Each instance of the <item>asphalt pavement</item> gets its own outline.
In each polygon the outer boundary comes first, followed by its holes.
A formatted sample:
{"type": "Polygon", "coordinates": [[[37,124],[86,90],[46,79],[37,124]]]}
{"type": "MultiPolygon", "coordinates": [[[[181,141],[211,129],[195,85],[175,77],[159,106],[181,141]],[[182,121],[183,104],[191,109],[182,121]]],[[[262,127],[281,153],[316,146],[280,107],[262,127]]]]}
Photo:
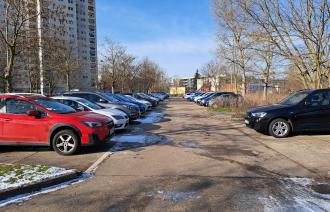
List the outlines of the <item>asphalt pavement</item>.
{"type": "MultiPolygon", "coordinates": [[[[204,108],[178,98],[175,98],[161,105],[146,121],[136,122],[131,126],[130,130],[117,138],[117,144],[109,147],[114,153],[100,165],[96,171],[95,176],[83,182],[46,194],[42,194],[26,201],[9,205],[0,209],[4,211],[162,211],[330,211],[330,196],[328,189],[330,174],[330,135],[300,135],[281,140],[259,134],[252,130],[245,127],[242,122],[225,120],[220,118],[214,114],[206,112],[204,108]]],[[[25,151],[15,148],[7,152],[2,150],[0,161],[37,162],[57,165],[62,162],[64,167],[78,167],[82,170],[104,153],[105,149],[83,152],[79,155],[70,157],[56,156],[48,150],[42,151],[25,151]]]]}

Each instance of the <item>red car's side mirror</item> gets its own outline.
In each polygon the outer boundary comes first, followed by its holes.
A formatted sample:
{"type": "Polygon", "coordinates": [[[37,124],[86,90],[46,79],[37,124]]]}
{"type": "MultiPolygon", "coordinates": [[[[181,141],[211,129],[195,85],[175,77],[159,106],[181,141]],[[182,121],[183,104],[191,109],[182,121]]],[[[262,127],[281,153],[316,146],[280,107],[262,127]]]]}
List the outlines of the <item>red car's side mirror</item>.
{"type": "Polygon", "coordinates": [[[28,116],[33,116],[37,118],[41,117],[41,115],[40,111],[36,110],[31,110],[27,111],[27,113],[28,116]]]}

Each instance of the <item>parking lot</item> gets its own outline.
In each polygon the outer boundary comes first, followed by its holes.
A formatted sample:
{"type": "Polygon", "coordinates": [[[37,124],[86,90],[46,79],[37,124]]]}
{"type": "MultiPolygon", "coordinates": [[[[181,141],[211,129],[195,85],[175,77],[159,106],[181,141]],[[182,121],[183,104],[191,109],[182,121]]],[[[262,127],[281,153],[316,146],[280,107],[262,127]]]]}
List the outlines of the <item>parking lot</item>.
{"type": "MultiPolygon", "coordinates": [[[[142,210],[150,211],[169,210],[205,210],[240,211],[254,211],[272,209],[280,209],[301,211],[309,208],[321,211],[329,209],[330,205],[329,195],[322,196],[307,185],[309,181],[313,184],[318,182],[327,183],[330,178],[330,135],[298,135],[283,139],[276,139],[272,137],[259,134],[248,128],[240,121],[231,121],[215,113],[209,113],[203,108],[179,98],[175,98],[167,102],[162,103],[154,113],[159,114],[159,119],[148,121],[135,121],[127,131],[122,132],[117,135],[117,141],[128,141],[117,147],[115,142],[103,148],[84,149],[78,155],[66,157],[60,156],[46,148],[1,148],[1,155],[0,162],[13,163],[44,164],[76,169],[84,171],[109,149],[115,152],[99,166],[94,176],[86,181],[57,191],[35,197],[18,205],[14,204],[3,209],[16,210],[23,208],[27,211],[54,211],[60,208],[64,211],[80,210],[97,211],[142,210]],[[137,142],[131,142],[135,138],[137,142]]],[[[143,119],[150,120],[150,114],[143,119]]]]}

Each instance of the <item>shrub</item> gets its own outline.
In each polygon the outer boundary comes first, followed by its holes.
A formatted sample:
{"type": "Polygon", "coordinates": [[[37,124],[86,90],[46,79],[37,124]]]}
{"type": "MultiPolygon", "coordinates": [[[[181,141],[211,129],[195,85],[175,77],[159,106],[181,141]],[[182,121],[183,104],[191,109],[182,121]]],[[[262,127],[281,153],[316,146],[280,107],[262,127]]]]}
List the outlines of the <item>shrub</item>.
{"type": "Polygon", "coordinates": [[[288,94],[276,94],[278,93],[269,94],[268,98],[265,100],[263,96],[262,92],[258,93],[251,93],[247,94],[243,99],[243,97],[235,98],[218,98],[214,100],[210,106],[210,107],[214,109],[221,108],[232,108],[233,111],[238,112],[244,112],[250,108],[256,107],[258,106],[277,103],[278,102],[285,98],[288,94]]]}

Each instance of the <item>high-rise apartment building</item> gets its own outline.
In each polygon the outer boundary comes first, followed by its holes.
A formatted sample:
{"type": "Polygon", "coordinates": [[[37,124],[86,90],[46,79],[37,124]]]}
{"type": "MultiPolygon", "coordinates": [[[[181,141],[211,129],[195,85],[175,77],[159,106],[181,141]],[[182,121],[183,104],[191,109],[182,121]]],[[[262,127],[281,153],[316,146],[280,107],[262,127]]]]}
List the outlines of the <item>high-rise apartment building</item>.
{"type": "MultiPolygon", "coordinates": [[[[41,9],[40,18],[41,22],[39,26],[42,28],[38,32],[38,18],[32,19],[27,23],[26,27],[32,29],[27,31],[26,35],[26,40],[33,38],[41,38],[41,43],[48,42],[43,39],[50,33],[51,29],[60,27],[63,31],[53,34],[57,39],[70,49],[79,63],[79,71],[71,75],[71,89],[88,90],[95,89],[97,84],[98,75],[97,66],[97,51],[96,28],[96,19],[95,0],[27,0],[26,10],[27,14],[36,14],[39,5],[41,9]]],[[[29,71],[33,68],[40,70],[43,69],[44,73],[47,74],[47,66],[48,62],[44,52],[47,52],[47,45],[40,45],[42,48],[33,47],[17,58],[14,70],[14,79],[13,77],[14,90],[20,92],[30,92],[29,71]]],[[[65,79],[61,79],[57,84],[55,88],[55,92],[66,91],[66,86],[65,79]]],[[[0,0],[0,25],[4,23],[5,4],[5,0],[0,0]]],[[[47,84],[47,80],[44,80],[44,92],[47,93],[49,89],[47,84]]],[[[0,54],[4,59],[4,53],[0,54]]]]}

